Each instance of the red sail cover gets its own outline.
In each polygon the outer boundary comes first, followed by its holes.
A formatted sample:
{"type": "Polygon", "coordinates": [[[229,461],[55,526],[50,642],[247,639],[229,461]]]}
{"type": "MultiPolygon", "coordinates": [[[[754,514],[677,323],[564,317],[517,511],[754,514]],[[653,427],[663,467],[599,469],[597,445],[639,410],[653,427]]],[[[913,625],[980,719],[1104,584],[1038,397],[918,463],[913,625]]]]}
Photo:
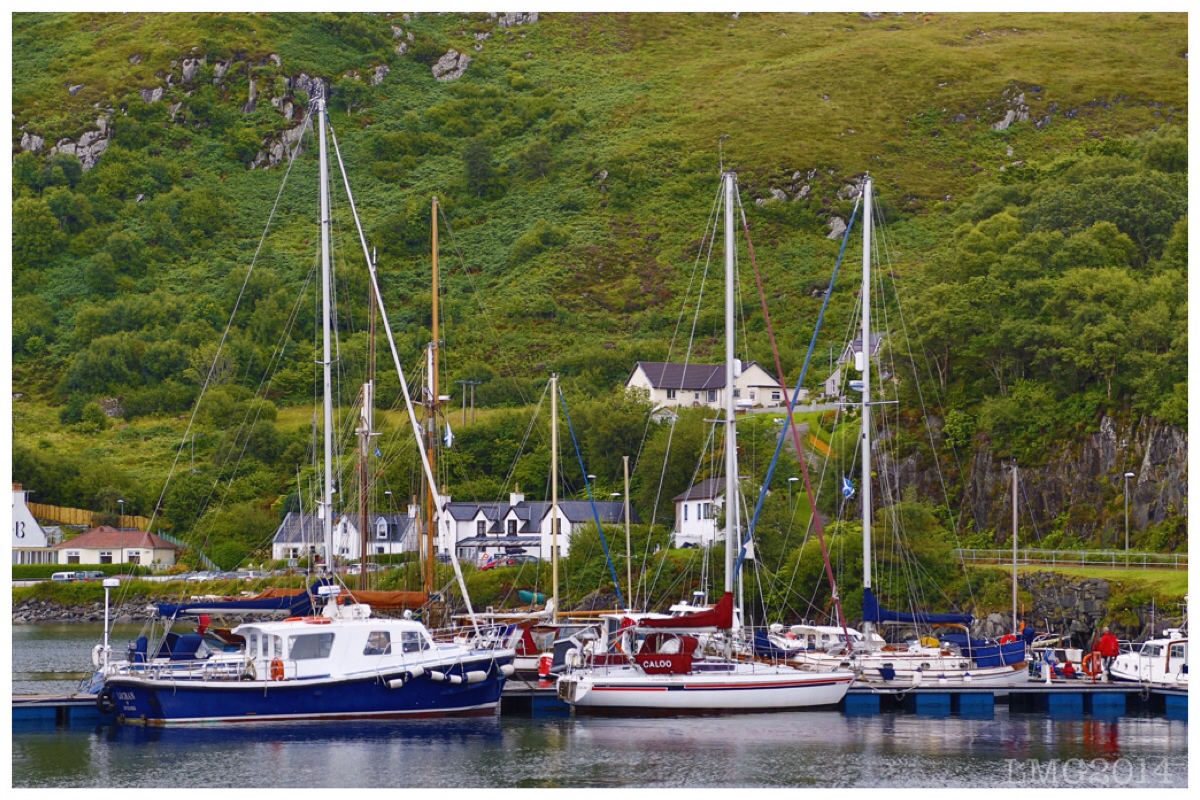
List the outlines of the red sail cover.
{"type": "Polygon", "coordinates": [[[637,622],[638,627],[645,628],[685,628],[689,629],[707,627],[726,629],[732,628],[733,618],[733,600],[731,592],[725,592],[717,603],[710,608],[673,617],[667,618],[642,619],[637,622]]]}

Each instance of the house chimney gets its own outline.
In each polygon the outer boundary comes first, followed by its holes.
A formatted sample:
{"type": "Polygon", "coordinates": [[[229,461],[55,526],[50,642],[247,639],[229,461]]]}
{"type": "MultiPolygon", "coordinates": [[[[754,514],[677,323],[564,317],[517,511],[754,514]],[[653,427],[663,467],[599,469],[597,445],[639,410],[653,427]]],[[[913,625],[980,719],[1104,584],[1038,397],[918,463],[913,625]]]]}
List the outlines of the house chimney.
{"type": "Polygon", "coordinates": [[[515,506],[524,502],[524,495],[520,491],[519,484],[514,484],[514,491],[510,495],[510,505],[515,506]]]}

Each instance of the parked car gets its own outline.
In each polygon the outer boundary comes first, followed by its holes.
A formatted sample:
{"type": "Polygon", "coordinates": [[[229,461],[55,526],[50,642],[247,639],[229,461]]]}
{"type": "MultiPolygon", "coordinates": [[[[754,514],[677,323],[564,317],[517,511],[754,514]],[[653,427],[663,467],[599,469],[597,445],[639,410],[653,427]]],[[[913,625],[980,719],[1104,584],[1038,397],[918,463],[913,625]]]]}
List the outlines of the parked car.
{"type": "Polygon", "coordinates": [[[81,581],[86,581],[103,580],[108,576],[104,571],[93,570],[91,571],[77,571],[75,574],[75,579],[81,581]]]}

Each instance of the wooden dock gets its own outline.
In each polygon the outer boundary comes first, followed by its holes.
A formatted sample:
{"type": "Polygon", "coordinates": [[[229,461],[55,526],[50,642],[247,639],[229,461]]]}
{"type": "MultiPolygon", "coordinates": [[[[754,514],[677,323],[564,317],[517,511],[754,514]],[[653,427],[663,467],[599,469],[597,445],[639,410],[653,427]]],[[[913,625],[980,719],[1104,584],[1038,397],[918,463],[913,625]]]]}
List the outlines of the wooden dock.
{"type": "MultiPolygon", "coordinates": [[[[1039,681],[1008,687],[971,687],[930,684],[911,687],[877,687],[866,684],[853,685],[838,708],[847,715],[870,715],[884,713],[913,713],[925,716],[959,716],[965,718],[990,718],[999,706],[1006,706],[1010,712],[1045,713],[1052,717],[1090,717],[1110,719],[1133,713],[1159,715],[1169,719],[1187,720],[1188,690],[1151,688],[1131,683],[1105,683],[1080,680],[1046,683],[1039,681]]],[[[115,718],[98,712],[94,695],[73,694],[69,695],[16,695],[12,696],[13,724],[89,725],[110,724],[115,718]]],[[[570,707],[558,698],[553,681],[508,681],[501,695],[500,713],[523,716],[565,716],[571,713],[570,707]]]]}

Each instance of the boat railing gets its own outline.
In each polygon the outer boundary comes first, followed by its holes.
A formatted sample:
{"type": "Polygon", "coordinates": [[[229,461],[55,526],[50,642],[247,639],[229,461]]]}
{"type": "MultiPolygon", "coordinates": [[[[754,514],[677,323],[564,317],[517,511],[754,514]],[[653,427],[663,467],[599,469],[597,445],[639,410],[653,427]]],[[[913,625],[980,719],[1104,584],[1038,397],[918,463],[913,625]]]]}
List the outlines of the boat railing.
{"type": "MultiPolygon", "coordinates": [[[[1119,550],[1055,550],[1026,548],[1017,550],[1016,563],[1020,565],[1083,566],[1106,566],[1112,568],[1163,569],[1188,569],[1188,553],[1156,553],[1119,550]]],[[[1014,560],[1012,549],[994,549],[958,548],[953,553],[962,562],[1011,565],[1014,560]]]]}
{"type": "Polygon", "coordinates": [[[225,680],[236,681],[255,677],[252,661],[239,658],[136,663],[124,662],[109,665],[107,673],[108,677],[137,677],[155,680],[225,680]]]}

